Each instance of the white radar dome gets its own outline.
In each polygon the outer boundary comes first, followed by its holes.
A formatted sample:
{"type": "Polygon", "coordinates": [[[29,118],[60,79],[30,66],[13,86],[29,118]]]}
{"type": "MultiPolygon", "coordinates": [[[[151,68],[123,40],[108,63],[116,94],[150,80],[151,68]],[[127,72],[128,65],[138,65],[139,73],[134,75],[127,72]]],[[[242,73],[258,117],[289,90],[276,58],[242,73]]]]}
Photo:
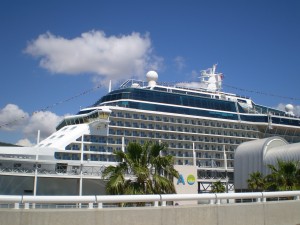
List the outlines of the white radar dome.
{"type": "Polygon", "coordinates": [[[156,81],[158,78],[158,76],[157,72],[153,71],[149,71],[146,75],[148,81],[156,81]]]}
{"type": "Polygon", "coordinates": [[[294,110],[294,106],[291,104],[287,104],[285,107],[285,109],[287,113],[287,114],[292,115],[294,115],[293,110],[294,110]]]}
{"type": "Polygon", "coordinates": [[[157,72],[153,71],[149,71],[146,75],[146,77],[148,81],[148,86],[153,87],[156,85],[156,82],[158,78],[158,76],[157,72]]]}

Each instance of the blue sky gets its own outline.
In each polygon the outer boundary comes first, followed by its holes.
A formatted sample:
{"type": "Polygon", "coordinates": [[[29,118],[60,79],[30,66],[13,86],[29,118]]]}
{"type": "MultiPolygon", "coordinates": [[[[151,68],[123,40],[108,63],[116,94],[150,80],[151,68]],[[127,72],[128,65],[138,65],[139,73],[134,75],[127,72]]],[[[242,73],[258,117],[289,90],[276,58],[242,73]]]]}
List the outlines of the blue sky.
{"type": "Polygon", "coordinates": [[[260,0],[242,1],[223,0],[201,1],[155,1],[115,1],[95,1],[63,0],[41,1],[29,0],[25,1],[3,0],[0,3],[0,26],[1,30],[0,53],[0,71],[1,77],[0,100],[0,123],[10,125],[0,127],[0,141],[15,143],[35,142],[35,135],[39,128],[45,137],[53,131],[56,123],[66,114],[74,114],[82,107],[92,104],[107,91],[108,80],[112,79],[114,85],[120,84],[122,80],[134,76],[142,79],[147,70],[154,69],[158,71],[160,81],[196,81],[200,71],[218,63],[218,71],[224,73],[224,91],[250,96],[257,103],[274,107],[284,104],[291,103],[299,111],[300,39],[300,1],[295,0],[283,1],[260,0]],[[63,101],[95,87],[100,84],[103,86],[93,91],[69,101],[63,101]],[[39,110],[59,102],[63,102],[43,112],[39,110]],[[295,99],[273,97],[271,94],[290,97],[295,99]],[[252,91],[248,92],[234,89],[229,86],[252,91]],[[268,93],[267,95],[256,94],[254,91],[268,93]]]}

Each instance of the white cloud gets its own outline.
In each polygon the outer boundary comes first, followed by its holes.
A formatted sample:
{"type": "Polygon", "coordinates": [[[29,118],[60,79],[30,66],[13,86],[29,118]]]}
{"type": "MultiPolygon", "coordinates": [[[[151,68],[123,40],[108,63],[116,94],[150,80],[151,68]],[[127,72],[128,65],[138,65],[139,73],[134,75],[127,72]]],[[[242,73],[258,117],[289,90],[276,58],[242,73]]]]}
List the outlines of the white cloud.
{"type": "Polygon", "coordinates": [[[40,111],[33,114],[26,125],[23,129],[23,133],[24,133],[26,137],[32,138],[37,137],[37,133],[39,129],[40,131],[41,139],[43,139],[47,137],[54,132],[57,125],[63,118],[53,113],[48,111],[44,112],[40,111]]]}
{"type": "MultiPolygon", "coordinates": [[[[293,108],[293,112],[296,116],[300,116],[300,105],[293,105],[294,109],[293,108]]],[[[280,103],[274,108],[284,111],[286,111],[285,108],[286,104],[280,103]]]]}
{"type": "Polygon", "coordinates": [[[206,86],[205,84],[201,83],[200,84],[200,80],[199,82],[185,82],[177,83],[176,86],[184,87],[189,88],[199,89],[200,88],[205,88],[206,86]]]}
{"type": "Polygon", "coordinates": [[[285,104],[281,103],[280,103],[275,107],[273,107],[279,110],[285,111],[285,104]]]}
{"type": "Polygon", "coordinates": [[[199,80],[200,83],[200,76],[201,74],[195,70],[193,70],[190,75],[192,79],[196,79],[199,80]]]}
{"type": "Polygon", "coordinates": [[[95,75],[100,76],[105,80],[117,80],[129,78],[134,76],[139,77],[145,74],[146,70],[151,69],[157,69],[162,64],[163,59],[154,55],[152,51],[150,36],[147,34],[143,36],[139,33],[133,33],[129,35],[113,36],[106,36],[103,31],[91,31],[82,34],[74,39],[68,39],[54,35],[49,32],[41,35],[30,43],[29,43],[24,52],[40,59],[40,66],[54,73],[61,73],[73,75],[87,73],[91,73],[95,75]]]}
{"type": "Polygon", "coordinates": [[[64,118],[61,116],[59,116],[49,111],[42,111],[36,112],[31,115],[25,112],[16,105],[12,104],[8,104],[2,109],[0,109],[0,122],[1,126],[0,127],[3,131],[11,132],[16,132],[21,133],[24,138],[18,141],[17,144],[25,146],[29,146],[32,145],[31,140],[36,140],[38,130],[40,130],[41,140],[47,137],[54,132],[57,125],[64,118]]]}
{"type": "Polygon", "coordinates": [[[179,56],[175,57],[174,61],[177,69],[180,71],[181,70],[185,67],[185,59],[183,57],[179,56]]]}
{"type": "Polygon", "coordinates": [[[0,109],[0,129],[11,131],[18,129],[26,123],[29,117],[28,113],[25,112],[16,105],[12,104],[8,104],[2,109],[0,109]]]}
{"type": "Polygon", "coordinates": [[[24,146],[25,147],[29,147],[35,145],[35,143],[32,143],[29,139],[25,138],[26,139],[22,139],[17,142],[16,145],[24,146]]]}
{"type": "Polygon", "coordinates": [[[190,73],[189,78],[190,76],[193,80],[197,80],[198,81],[190,82],[180,82],[175,85],[182,87],[198,89],[201,88],[205,88],[208,86],[203,83],[201,83],[200,78],[200,73],[195,70],[194,70],[190,73]]]}
{"type": "Polygon", "coordinates": [[[295,115],[300,116],[300,105],[296,105],[295,107],[294,105],[294,111],[295,115]]]}

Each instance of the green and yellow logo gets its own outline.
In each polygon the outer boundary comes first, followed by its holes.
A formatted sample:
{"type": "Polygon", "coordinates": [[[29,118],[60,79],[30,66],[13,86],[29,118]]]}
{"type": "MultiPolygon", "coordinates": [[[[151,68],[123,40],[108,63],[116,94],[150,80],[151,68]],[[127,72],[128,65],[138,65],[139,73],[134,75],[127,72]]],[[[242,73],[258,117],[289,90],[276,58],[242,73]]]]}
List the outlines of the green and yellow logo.
{"type": "Polygon", "coordinates": [[[189,185],[193,185],[195,183],[195,179],[194,175],[192,175],[190,174],[187,178],[187,182],[189,185]]]}

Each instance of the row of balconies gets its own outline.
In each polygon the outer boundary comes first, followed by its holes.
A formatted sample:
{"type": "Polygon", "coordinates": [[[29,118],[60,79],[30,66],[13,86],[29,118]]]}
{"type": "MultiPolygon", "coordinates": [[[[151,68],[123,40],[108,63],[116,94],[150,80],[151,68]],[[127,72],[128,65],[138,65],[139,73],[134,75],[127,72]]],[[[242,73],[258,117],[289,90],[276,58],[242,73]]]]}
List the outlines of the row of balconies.
{"type": "MultiPolygon", "coordinates": [[[[223,151],[224,145],[225,144],[226,151],[234,151],[235,149],[236,144],[232,144],[235,142],[229,141],[227,142],[201,142],[201,144],[200,144],[196,142],[194,146],[195,151],[203,150],[218,151],[223,151]],[[228,147],[227,144],[231,144],[228,147]]],[[[116,146],[112,147],[111,145],[116,145],[120,147],[122,144],[122,139],[120,138],[117,139],[109,138],[107,142],[108,143],[102,144],[104,143],[84,143],[84,151],[91,151],[108,152],[112,152],[113,150],[116,146]]],[[[171,142],[167,141],[169,149],[189,149],[193,150],[193,146],[191,142],[185,143],[180,140],[175,141],[177,142],[171,142]]],[[[81,147],[81,143],[72,143],[66,147],[66,150],[71,150],[80,151],[81,147]]],[[[124,145],[125,144],[126,146],[131,140],[127,138],[126,137],[124,145]]],[[[146,139],[144,140],[140,140],[140,143],[143,144],[145,143],[146,139]]],[[[160,140],[165,141],[164,139],[160,139],[160,140]]]]}
{"type": "MultiPolygon", "coordinates": [[[[133,119],[143,121],[153,121],[166,123],[177,124],[194,125],[208,127],[224,128],[240,130],[248,130],[257,131],[257,130],[254,126],[237,124],[228,123],[224,123],[212,121],[199,120],[187,119],[171,117],[165,117],[150,115],[145,116],[147,115],[134,114],[118,112],[119,113],[112,112],[111,117],[112,118],[118,118],[123,119],[121,118],[129,119],[133,119]]],[[[130,123],[132,122],[127,122],[130,123]]]]}
{"type": "MultiPolygon", "coordinates": [[[[166,133],[161,132],[166,130],[157,130],[156,128],[154,133],[150,129],[146,131],[136,130],[114,130],[114,127],[110,127],[109,134],[114,135],[142,137],[159,138],[172,139],[187,140],[200,141],[205,141],[203,137],[207,136],[206,139],[212,136],[209,135],[221,136],[222,137],[218,137],[219,142],[223,141],[224,136],[240,138],[258,138],[258,134],[249,133],[245,134],[234,133],[228,132],[224,132],[223,134],[219,132],[213,132],[199,133],[195,133],[187,132],[185,132],[190,134],[186,136],[183,132],[179,134],[175,131],[174,131],[166,133]],[[197,136],[195,137],[190,135],[194,134],[197,136]]],[[[124,129],[124,127],[117,127],[120,129],[124,129]]],[[[213,138],[218,138],[216,137],[211,137],[213,138]]],[[[169,131],[171,130],[167,130],[165,131],[169,131]]],[[[149,128],[144,128],[147,129],[149,128]]]]}
{"type": "Polygon", "coordinates": [[[258,137],[258,133],[241,132],[225,130],[217,129],[211,129],[191,128],[179,126],[169,126],[163,125],[165,126],[150,124],[145,124],[143,123],[139,125],[139,124],[130,125],[122,122],[121,121],[117,121],[117,123],[113,122],[111,122],[110,126],[117,126],[121,128],[123,127],[128,128],[139,128],[160,131],[171,131],[176,132],[174,131],[181,132],[199,134],[210,134],[217,135],[234,136],[239,137],[256,138],[258,137]]]}
{"type": "MultiPolygon", "coordinates": [[[[197,162],[196,160],[196,166],[200,168],[225,168],[224,164],[220,162],[202,161],[198,160],[197,162]]],[[[178,159],[180,160],[176,160],[175,163],[177,165],[193,165],[193,162],[190,160],[186,160],[178,159]]],[[[228,163],[227,168],[228,168],[232,169],[234,166],[233,162],[229,162],[231,163],[228,163]]]]}
{"type": "MultiPolygon", "coordinates": [[[[197,153],[196,155],[196,159],[206,159],[219,160],[223,161],[224,160],[224,156],[219,154],[207,153],[197,153]]],[[[193,154],[191,152],[187,152],[181,153],[183,152],[176,152],[172,151],[167,153],[175,157],[193,158],[193,154]]],[[[233,154],[227,154],[227,160],[232,160],[234,159],[233,154]]]]}
{"type": "MultiPolygon", "coordinates": [[[[115,126],[121,126],[137,128],[143,128],[161,130],[178,131],[183,132],[202,133],[209,133],[213,132],[215,134],[222,134],[226,133],[227,130],[225,129],[221,129],[209,127],[211,129],[199,128],[199,126],[195,127],[182,127],[182,125],[178,126],[177,126],[172,123],[172,125],[165,125],[149,123],[126,122],[120,121],[112,121],[111,120],[110,125],[115,126]]],[[[245,129],[240,129],[237,131],[230,131],[230,133],[234,133],[239,134],[236,132],[241,131],[245,131],[245,129]]],[[[232,130],[234,129],[230,128],[228,129],[232,130]]],[[[250,131],[254,131],[252,130],[247,130],[250,131]]]]}

